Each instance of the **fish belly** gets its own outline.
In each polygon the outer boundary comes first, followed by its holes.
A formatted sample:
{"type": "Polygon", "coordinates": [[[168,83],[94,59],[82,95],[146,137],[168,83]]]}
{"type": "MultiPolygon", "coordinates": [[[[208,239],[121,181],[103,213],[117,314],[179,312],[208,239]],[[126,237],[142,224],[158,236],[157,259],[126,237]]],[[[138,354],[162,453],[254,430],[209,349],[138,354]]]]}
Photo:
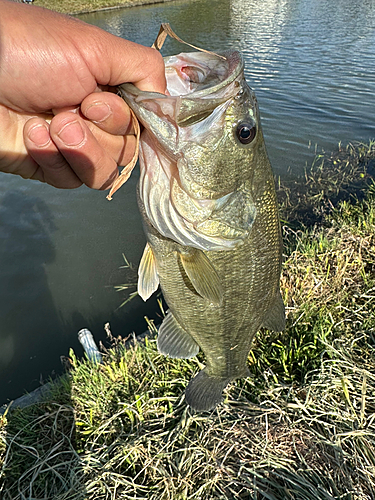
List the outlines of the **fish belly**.
{"type": "Polygon", "coordinates": [[[181,254],[186,250],[177,243],[161,235],[144,219],[146,235],[155,257],[162,292],[172,315],[185,334],[193,339],[206,356],[206,367],[189,384],[186,391],[186,397],[188,404],[197,410],[208,410],[216,406],[222,399],[222,391],[229,381],[248,376],[247,360],[253,338],[263,323],[274,301],[278,299],[281,255],[280,235],[278,219],[267,214],[256,221],[248,238],[234,250],[214,251],[204,252],[221,280],[223,291],[223,299],[221,304],[210,303],[207,299],[199,295],[186,274],[181,262],[181,254]],[[265,234],[264,219],[267,219],[267,230],[265,234]]]}

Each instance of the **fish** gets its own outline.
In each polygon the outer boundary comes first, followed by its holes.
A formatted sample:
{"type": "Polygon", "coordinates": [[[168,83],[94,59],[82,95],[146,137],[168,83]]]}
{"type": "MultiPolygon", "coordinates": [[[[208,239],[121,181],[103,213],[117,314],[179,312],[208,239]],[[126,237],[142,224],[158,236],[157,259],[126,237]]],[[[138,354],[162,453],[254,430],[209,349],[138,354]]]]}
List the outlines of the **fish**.
{"type": "Polygon", "coordinates": [[[127,82],[119,87],[119,92],[143,127],[139,148],[140,178],[138,186],[138,203],[147,240],[138,271],[138,293],[146,301],[160,286],[168,308],[158,332],[157,345],[159,352],[172,358],[193,358],[201,349],[205,356],[206,365],[188,384],[185,390],[186,403],[195,411],[210,411],[223,401],[223,391],[231,381],[249,376],[247,361],[254,337],[260,328],[281,331],[285,329],[285,310],[280,291],[280,277],[282,261],[282,239],[273,173],[266,150],[256,96],[245,80],[243,58],[240,52],[232,50],[217,54],[202,52],[186,52],[164,58],[168,93],[164,94],[142,91],[127,82]]]}

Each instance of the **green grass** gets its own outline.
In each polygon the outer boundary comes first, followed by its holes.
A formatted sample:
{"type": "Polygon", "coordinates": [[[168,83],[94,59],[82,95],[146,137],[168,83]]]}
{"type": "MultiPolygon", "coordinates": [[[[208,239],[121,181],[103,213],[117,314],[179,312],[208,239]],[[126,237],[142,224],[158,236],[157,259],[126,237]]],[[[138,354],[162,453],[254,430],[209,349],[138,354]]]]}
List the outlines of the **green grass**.
{"type": "Polygon", "coordinates": [[[135,5],[137,5],[162,2],[167,0],[34,0],[34,5],[47,8],[54,11],[67,14],[72,14],[84,12],[89,12],[103,9],[121,7],[129,7],[135,5]]]}
{"type": "Polygon", "coordinates": [[[205,361],[201,355],[191,360],[170,359],[158,354],[154,339],[127,349],[123,339],[112,339],[113,348],[103,353],[104,364],[98,365],[70,354],[71,371],[55,386],[54,394],[44,402],[24,410],[11,410],[0,421],[0,498],[5,500],[42,499],[76,499],[99,500],[138,499],[209,500],[213,499],[290,500],[370,500],[375,498],[375,275],[375,187],[371,178],[371,165],[375,157],[372,144],[349,147],[317,161],[305,175],[309,182],[283,187],[281,193],[286,255],[282,279],[282,291],[287,308],[287,326],[285,332],[275,333],[264,330],[259,332],[249,357],[250,377],[231,384],[225,391],[225,402],[212,413],[192,413],[185,407],[184,387],[205,361]]]}

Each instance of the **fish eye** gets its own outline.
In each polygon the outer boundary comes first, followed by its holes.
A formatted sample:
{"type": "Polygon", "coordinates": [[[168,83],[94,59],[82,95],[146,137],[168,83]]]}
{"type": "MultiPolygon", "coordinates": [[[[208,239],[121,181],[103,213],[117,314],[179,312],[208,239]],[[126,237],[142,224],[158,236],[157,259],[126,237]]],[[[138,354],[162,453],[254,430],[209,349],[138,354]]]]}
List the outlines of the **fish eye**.
{"type": "Polygon", "coordinates": [[[237,127],[236,132],[237,137],[239,141],[243,144],[247,144],[251,143],[254,139],[256,135],[256,127],[254,124],[245,122],[241,122],[237,127]]]}

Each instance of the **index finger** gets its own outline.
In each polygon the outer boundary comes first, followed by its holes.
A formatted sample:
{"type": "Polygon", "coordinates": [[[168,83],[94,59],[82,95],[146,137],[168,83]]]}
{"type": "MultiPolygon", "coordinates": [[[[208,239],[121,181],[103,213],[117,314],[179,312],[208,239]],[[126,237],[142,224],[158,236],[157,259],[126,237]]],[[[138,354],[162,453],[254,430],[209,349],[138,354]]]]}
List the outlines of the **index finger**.
{"type": "Polygon", "coordinates": [[[138,44],[110,34],[109,33],[100,31],[100,37],[95,38],[95,50],[91,50],[87,55],[88,62],[99,86],[100,85],[109,85],[114,87],[124,83],[133,83],[141,90],[164,93],[166,89],[165,68],[162,55],[155,49],[138,44]],[[102,43],[99,38],[107,38],[102,43]]]}

